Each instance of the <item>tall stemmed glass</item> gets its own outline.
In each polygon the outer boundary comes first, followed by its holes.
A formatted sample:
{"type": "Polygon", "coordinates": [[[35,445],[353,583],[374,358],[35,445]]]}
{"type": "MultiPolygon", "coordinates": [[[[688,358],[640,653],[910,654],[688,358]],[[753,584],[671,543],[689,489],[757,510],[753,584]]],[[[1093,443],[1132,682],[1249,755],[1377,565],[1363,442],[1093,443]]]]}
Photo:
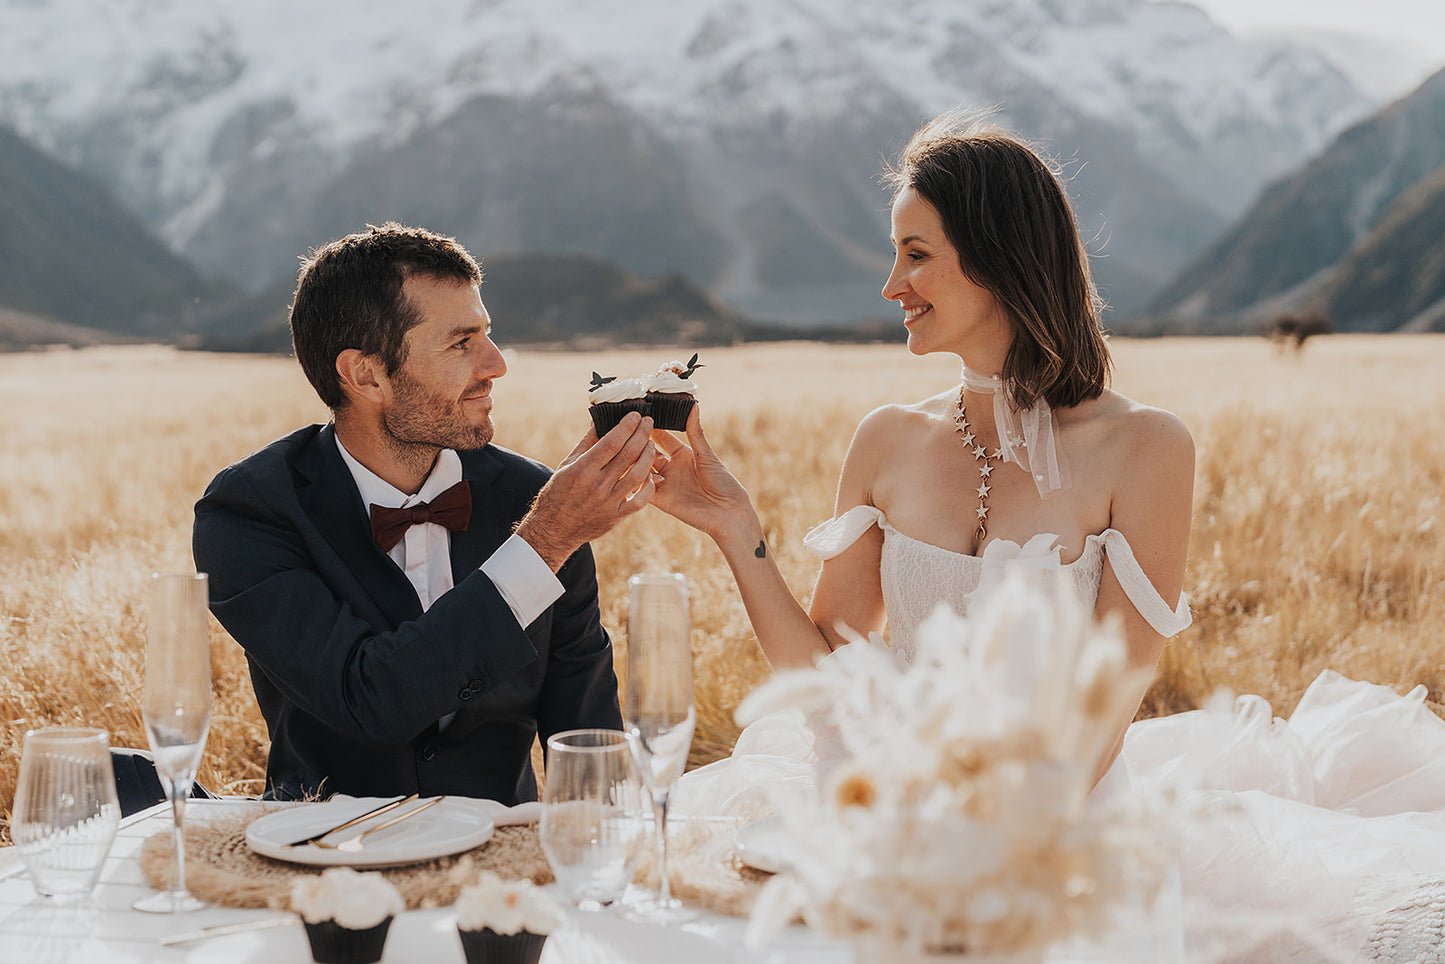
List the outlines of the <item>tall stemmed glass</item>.
{"type": "Polygon", "coordinates": [[[695,717],[687,582],[681,574],[638,574],[629,579],[629,598],[625,730],[653,804],[658,891],[652,898],[633,907],[633,912],[643,918],[673,920],[691,916],[671,894],[668,869],[666,830],[670,789],[684,770],[695,727],[695,717]]]}
{"type": "Polygon", "coordinates": [[[187,891],[184,861],[183,815],[205,744],[212,711],[211,669],[207,619],[207,576],[203,573],[154,574],[151,581],[143,708],[145,726],[159,776],[169,796],[173,813],[173,863],[169,889],[134,902],[137,910],[160,913],[191,911],[206,905],[187,891]]]}

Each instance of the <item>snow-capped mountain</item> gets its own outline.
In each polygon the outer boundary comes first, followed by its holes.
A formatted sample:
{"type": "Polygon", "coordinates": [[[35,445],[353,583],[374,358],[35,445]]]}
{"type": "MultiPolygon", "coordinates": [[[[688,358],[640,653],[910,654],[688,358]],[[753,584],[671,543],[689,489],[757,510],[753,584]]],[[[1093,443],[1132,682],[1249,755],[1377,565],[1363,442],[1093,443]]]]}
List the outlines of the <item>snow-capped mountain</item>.
{"type": "Polygon", "coordinates": [[[0,0],[0,121],[108,186],[171,246],[205,268],[256,289],[291,270],[308,245],[389,216],[452,231],[480,253],[556,248],[604,254],[645,273],[678,267],[748,310],[772,317],[855,317],[885,310],[876,293],[887,257],[886,202],[874,179],[880,163],[926,117],[959,105],[1000,106],[1003,119],[1067,159],[1082,220],[1104,245],[1098,270],[1118,304],[1135,303],[1200,248],[1264,183],[1302,161],[1370,105],[1337,70],[1301,47],[1237,40],[1189,4],[1120,0],[922,0],[886,5],[864,0],[433,0],[420,4],[269,0],[224,4],[170,0],[0,0]]]}

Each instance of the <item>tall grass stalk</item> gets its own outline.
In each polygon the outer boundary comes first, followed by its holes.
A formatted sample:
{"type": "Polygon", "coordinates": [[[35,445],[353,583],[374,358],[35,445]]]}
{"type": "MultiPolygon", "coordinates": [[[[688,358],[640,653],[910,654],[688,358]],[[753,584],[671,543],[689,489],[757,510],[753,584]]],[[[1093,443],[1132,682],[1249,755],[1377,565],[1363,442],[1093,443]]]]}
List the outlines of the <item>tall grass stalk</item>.
{"type": "MultiPolygon", "coordinates": [[[[1118,390],[1181,415],[1194,434],[1199,454],[1187,591],[1196,623],[1169,643],[1141,714],[1166,714],[1195,707],[1218,687],[1261,694],[1286,716],[1311,680],[1326,667],[1403,690],[1424,682],[1437,709],[1445,686],[1445,381],[1445,338],[1338,336],[1313,340],[1301,356],[1285,356],[1257,340],[1115,340],[1118,390]]],[[[145,746],[139,701],[144,637],[144,579],[153,571],[188,569],[192,504],[218,469],[295,427],[327,416],[291,359],[192,354],[157,348],[106,348],[0,357],[0,682],[0,813],[8,819],[25,729],[71,722],[106,727],[116,744],[145,746]]],[[[818,567],[801,536],[832,513],[836,477],[855,423],[878,403],[923,398],[956,382],[956,363],[948,358],[913,358],[900,346],[844,347],[792,344],[711,350],[697,379],[710,439],[750,490],[769,531],[769,543],[795,592],[806,601],[818,567]]],[[[623,656],[627,576],[645,570],[681,570],[691,582],[699,720],[693,764],[724,756],[737,733],[732,710],[768,672],[721,557],[709,541],[649,509],[596,543],[604,621],[623,656]]],[[[497,442],[555,465],[586,431],[585,392],[591,370],[621,375],[650,369],[674,353],[614,351],[594,355],[518,353],[496,389],[497,442]]],[[[213,624],[216,710],[200,779],[225,793],[260,792],[268,743],[240,648],[213,624]]]]}

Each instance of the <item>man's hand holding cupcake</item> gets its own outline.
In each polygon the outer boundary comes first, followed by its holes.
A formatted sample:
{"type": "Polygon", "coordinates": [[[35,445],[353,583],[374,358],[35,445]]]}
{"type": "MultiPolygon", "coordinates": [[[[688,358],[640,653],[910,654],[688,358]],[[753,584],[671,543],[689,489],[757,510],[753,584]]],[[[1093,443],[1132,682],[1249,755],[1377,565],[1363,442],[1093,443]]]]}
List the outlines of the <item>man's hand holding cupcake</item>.
{"type": "Polygon", "coordinates": [[[607,533],[625,518],[646,506],[654,495],[652,473],[659,456],[650,436],[653,427],[652,420],[631,412],[600,439],[591,428],[539,492],[531,508],[515,530],[555,573],[580,546],[607,533]]]}

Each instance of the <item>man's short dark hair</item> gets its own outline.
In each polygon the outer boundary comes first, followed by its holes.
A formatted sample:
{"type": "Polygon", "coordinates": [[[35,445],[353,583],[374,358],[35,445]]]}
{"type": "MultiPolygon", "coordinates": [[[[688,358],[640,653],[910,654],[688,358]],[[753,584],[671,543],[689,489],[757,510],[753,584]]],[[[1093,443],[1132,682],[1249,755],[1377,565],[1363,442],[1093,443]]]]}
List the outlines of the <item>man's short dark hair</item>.
{"type": "Polygon", "coordinates": [[[422,229],[390,222],[328,243],[312,251],[301,267],[289,318],[296,358],[323,402],[335,411],[347,403],[336,368],[336,357],[349,348],[381,359],[388,375],[394,375],[406,359],[405,333],[422,320],[403,294],[403,284],[409,276],[420,275],[476,286],[482,282],[482,269],[462,245],[454,239],[422,229]]]}

